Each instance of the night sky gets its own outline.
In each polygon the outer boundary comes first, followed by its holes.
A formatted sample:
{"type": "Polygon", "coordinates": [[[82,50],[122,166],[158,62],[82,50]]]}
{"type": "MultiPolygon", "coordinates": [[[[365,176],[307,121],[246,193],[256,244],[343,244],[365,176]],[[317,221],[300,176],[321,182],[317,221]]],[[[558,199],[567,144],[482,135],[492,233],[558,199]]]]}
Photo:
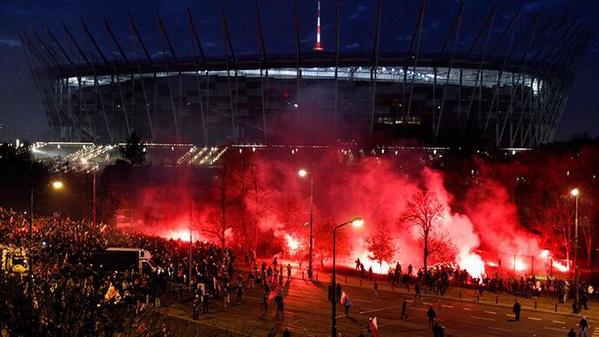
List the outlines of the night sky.
{"type": "MultiPolygon", "coordinates": [[[[61,25],[63,21],[79,40],[84,41],[79,20],[83,18],[98,38],[104,41],[106,35],[102,25],[102,15],[106,16],[115,31],[122,36],[121,42],[130,54],[140,56],[131,36],[126,13],[131,13],[154,56],[159,56],[162,50],[156,15],[160,13],[178,52],[188,53],[191,47],[186,22],[186,8],[191,9],[207,54],[214,56],[222,55],[224,51],[219,9],[221,3],[226,11],[236,52],[241,55],[257,54],[254,1],[238,0],[203,0],[197,1],[171,0],[167,1],[141,0],[0,0],[0,140],[19,138],[33,140],[52,139],[38,91],[32,78],[18,36],[19,32],[29,32],[33,29],[42,30],[46,24],[61,38],[65,37],[61,25]]],[[[584,55],[575,66],[576,79],[559,126],[557,138],[564,139],[584,133],[594,136],[599,136],[599,33],[599,0],[545,0],[531,1],[501,0],[499,4],[495,28],[497,35],[505,27],[514,11],[521,7],[523,19],[529,18],[540,10],[544,19],[554,15],[562,15],[588,26],[592,35],[584,55]]],[[[341,48],[343,52],[366,53],[371,51],[376,0],[341,0],[341,48]]],[[[381,52],[401,52],[407,49],[420,3],[414,0],[383,0],[381,52]]],[[[273,54],[294,54],[293,0],[260,0],[267,49],[273,54]]],[[[429,0],[423,30],[423,43],[437,44],[444,39],[459,5],[459,1],[445,0],[429,0]]],[[[472,39],[496,2],[486,0],[464,0],[464,40],[472,39]]],[[[309,51],[314,41],[316,0],[300,0],[301,36],[302,50],[309,51]]],[[[334,50],[334,0],[322,0],[322,38],[325,49],[334,50]]]]}

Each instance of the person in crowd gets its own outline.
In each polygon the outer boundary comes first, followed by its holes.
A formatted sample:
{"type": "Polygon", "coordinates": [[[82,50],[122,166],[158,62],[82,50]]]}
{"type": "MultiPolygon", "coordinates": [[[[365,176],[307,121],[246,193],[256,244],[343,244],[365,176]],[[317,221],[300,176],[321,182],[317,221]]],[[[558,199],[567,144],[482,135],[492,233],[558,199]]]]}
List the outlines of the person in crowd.
{"type": "Polygon", "coordinates": [[[230,303],[230,286],[229,284],[225,284],[223,288],[222,294],[223,296],[223,306],[225,309],[227,308],[229,303],[230,303]]]}
{"type": "Polygon", "coordinates": [[[589,324],[586,316],[584,316],[580,319],[579,323],[579,327],[581,330],[585,328],[589,328],[589,324]]]}
{"type": "Polygon", "coordinates": [[[248,274],[248,286],[252,291],[255,290],[255,277],[254,273],[250,271],[248,274]]]}
{"type": "Polygon", "coordinates": [[[263,315],[266,315],[268,312],[269,297],[269,293],[267,292],[265,292],[263,296],[262,304],[263,308],[263,315]]]}
{"type": "Polygon", "coordinates": [[[209,307],[210,295],[207,293],[209,292],[204,292],[204,294],[202,298],[203,306],[203,313],[207,314],[209,311],[209,307]]]}
{"type": "Polygon", "coordinates": [[[329,283],[328,286],[328,301],[332,303],[334,300],[334,292],[332,284],[333,283],[329,283]]]}
{"type": "Polygon", "coordinates": [[[433,325],[432,329],[433,337],[443,337],[444,335],[444,327],[439,324],[437,323],[439,322],[435,322],[433,325]]]}
{"type": "Polygon", "coordinates": [[[343,297],[342,303],[344,307],[344,312],[346,316],[349,316],[349,311],[352,305],[352,303],[348,294],[345,294],[344,299],[343,297]]]}
{"type": "Polygon", "coordinates": [[[422,295],[421,294],[421,285],[419,281],[417,281],[415,285],[415,296],[414,296],[416,300],[420,300],[422,295]]]}
{"type": "Polygon", "coordinates": [[[194,320],[198,320],[201,308],[201,300],[199,295],[196,295],[194,298],[192,306],[193,306],[193,312],[192,316],[194,320]]]}
{"type": "Polygon", "coordinates": [[[433,327],[433,323],[435,322],[437,317],[436,314],[436,313],[432,306],[430,306],[426,314],[428,319],[428,327],[431,328],[433,327]]]}
{"type": "Polygon", "coordinates": [[[291,333],[288,328],[289,327],[285,327],[285,329],[282,334],[282,337],[291,337],[291,333]]]}
{"type": "Polygon", "coordinates": [[[521,306],[521,305],[517,299],[516,299],[515,303],[512,309],[515,316],[515,321],[519,321],[520,320],[521,306]]]}
{"type": "Polygon", "coordinates": [[[409,319],[408,318],[408,312],[407,314],[408,308],[408,303],[406,298],[404,298],[402,304],[401,313],[401,315],[400,319],[405,320],[409,319]]]}
{"type": "Polygon", "coordinates": [[[236,294],[236,302],[237,304],[241,304],[242,303],[243,287],[242,283],[240,282],[237,283],[236,294]]]}
{"type": "Polygon", "coordinates": [[[274,300],[276,308],[276,311],[275,316],[277,320],[283,322],[284,320],[284,300],[281,291],[279,291],[275,297],[274,300]]]}

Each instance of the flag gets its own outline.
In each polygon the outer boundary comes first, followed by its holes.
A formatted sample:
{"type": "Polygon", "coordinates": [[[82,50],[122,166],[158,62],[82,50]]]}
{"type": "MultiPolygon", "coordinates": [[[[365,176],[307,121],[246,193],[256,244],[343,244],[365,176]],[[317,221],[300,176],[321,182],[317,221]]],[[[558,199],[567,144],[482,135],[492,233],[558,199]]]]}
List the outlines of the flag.
{"type": "Polygon", "coordinates": [[[375,337],[379,337],[378,326],[377,318],[376,316],[374,317],[369,319],[369,321],[368,326],[372,336],[375,337]]]}
{"type": "Polygon", "coordinates": [[[271,303],[276,295],[275,291],[270,291],[269,295],[268,296],[268,302],[271,303]]]}
{"type": "Polygon", "coordinates": [[[343,291],[340,299],[340,304],[343,305],[344,305],[345,301],[346,297],[347,299],[347,293],[346,295],[345,291],[343,291]]]}
{"type": "Polygon", "coordinates": [[[121,297],[118,291],[114,286],[112,283],[111,283],[104,297],[106,302],[109,302],[114,299],[115,303],[117,303],[120,301],[121,297]]]}

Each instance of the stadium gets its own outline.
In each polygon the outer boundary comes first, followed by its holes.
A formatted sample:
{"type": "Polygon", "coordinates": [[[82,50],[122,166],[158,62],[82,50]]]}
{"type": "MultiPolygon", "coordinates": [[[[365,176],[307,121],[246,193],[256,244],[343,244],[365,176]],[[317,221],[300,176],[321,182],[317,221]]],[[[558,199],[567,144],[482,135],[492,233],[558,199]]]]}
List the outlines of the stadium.
{"type": "Polygon", "coordinates": [[[186,34],[171,34],[172,28],[159,16],[152,36],[160,38],[153,42],[141,33],[134,18],[129,15],[128,30],[114,30],[107,18],[96,30],[82,19],[79,29],[63,26],[60,33],[46,29],[42,32],[22,33],[21,38],[45,107],[48,118],[57,140],[113,144],[123,140],[134,131],[149,143],[192,144],[206,146],[229,144],[263,144],[316,145],[337,143],[408,144],[451,147],[479,145],[506,148],[532,147],[552,141],[573,81],[573,67],[586,46],[589,31],[568,18],[545,17],[538,12],[528,16],[516,8],[501,25],[497,8],[491,8],[475,28],[464,24],[465,8],[461,5],[445,20],[451,24],[443,28],[444,36],[429,40],[425,31],[426,9],[424,4],[408,18],[412,27],[405,45],[380,47],[386,33],[382,28],[380,1],[373,21],[372,38],[363,52],[352,52],[339,47],[340,37],[345,35],[339,23],[339,7],[333,9],[336,18],[327,34],[334,43],[326,47],[320,40],[320,2],[313,10],[313,47],[307,50],[300,40],[299,16],[289,20],[296,33],[289,37],[295,48],[288,50],[269,48],[265,42],[267,24],[261,18],[263,10],[256,6],[254,52],[249,53],[236,45],[227,12],[222,7],[219,13],[224,52],[219,55],[208,55],[193,13],[189,9],[185,18],[186,34]]]}

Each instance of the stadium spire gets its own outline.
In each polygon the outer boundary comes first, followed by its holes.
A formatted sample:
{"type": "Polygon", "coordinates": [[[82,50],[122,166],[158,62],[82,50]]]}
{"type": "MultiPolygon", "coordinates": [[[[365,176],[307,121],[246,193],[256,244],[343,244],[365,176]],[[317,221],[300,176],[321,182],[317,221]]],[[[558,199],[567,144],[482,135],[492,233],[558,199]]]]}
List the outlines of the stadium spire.
{"type": "Polygon", "coordinates": [[[316,43],[313,49],[313,51],[318,52],[322,52],[325,50],[324,49],[321,44],[320,34],[321,30],[320,19],[320,1],[318,1],[317,14],[317,24],[316,39],[316,43]]]}

